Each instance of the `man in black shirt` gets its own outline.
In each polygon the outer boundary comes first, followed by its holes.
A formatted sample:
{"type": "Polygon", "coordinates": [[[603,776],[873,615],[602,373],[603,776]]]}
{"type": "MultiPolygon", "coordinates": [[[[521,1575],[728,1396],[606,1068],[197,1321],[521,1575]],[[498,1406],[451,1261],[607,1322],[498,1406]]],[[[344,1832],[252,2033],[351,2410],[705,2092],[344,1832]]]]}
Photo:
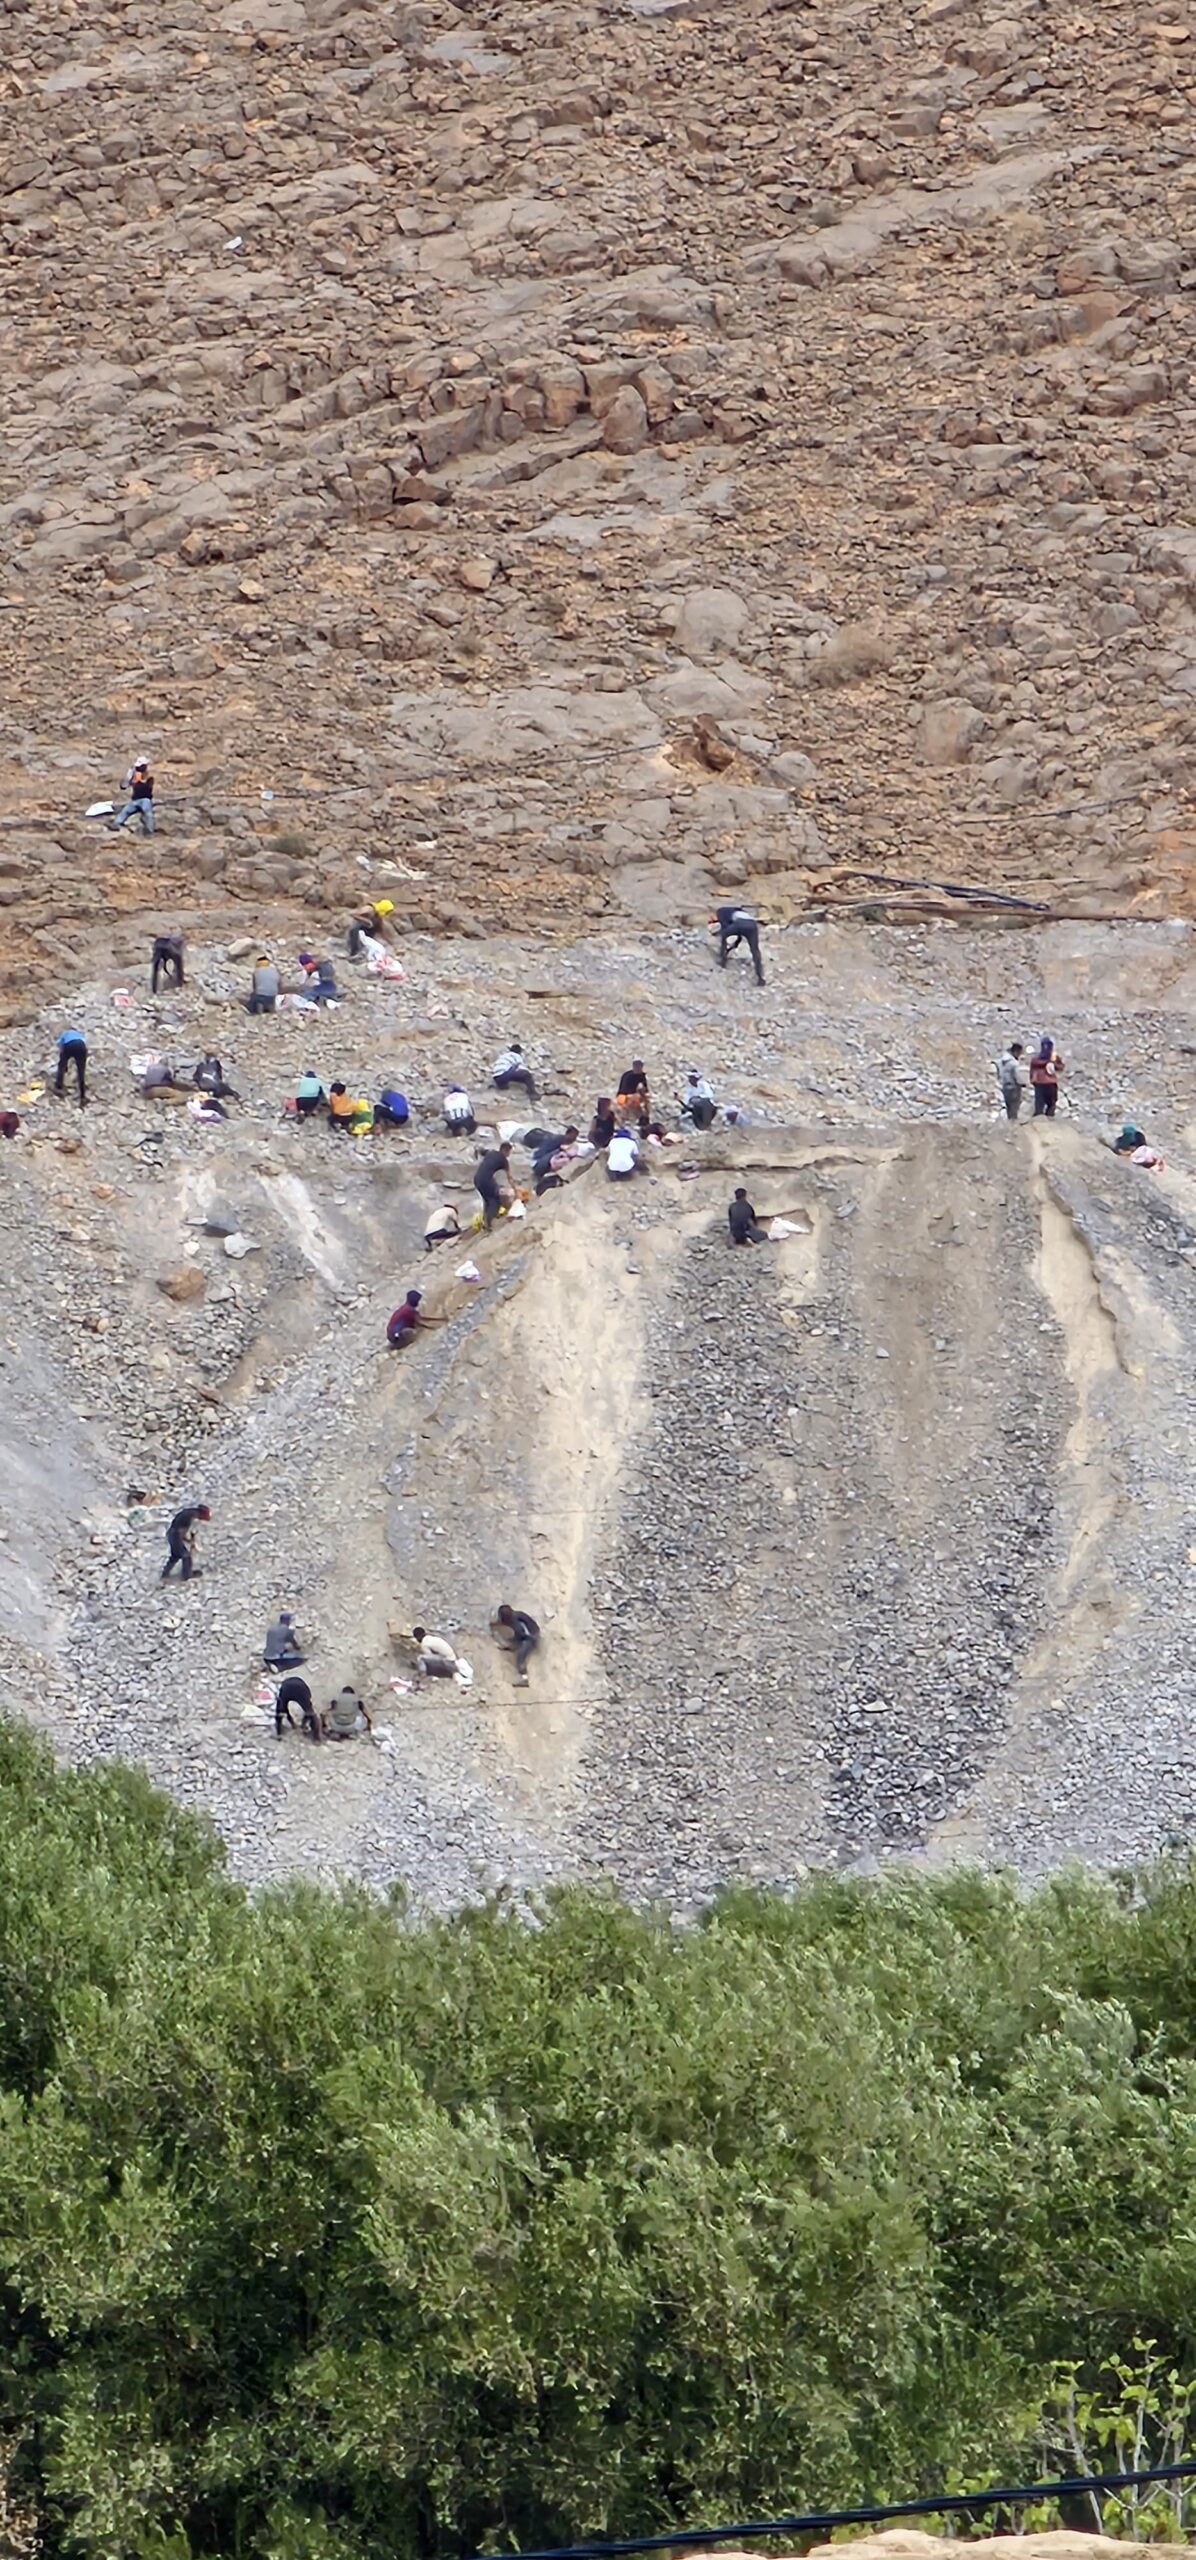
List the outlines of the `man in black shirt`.
{"type": "Polygon", "coordinates": [[[738,1246],[767,1240],[766,1230],[758,1223],[753,1205],[750,1201],[745,1187],[739,1186],[728,1209],[728,1219],[732,1242],[738,1246]]]}
{"type": "Polygon", "coordinates": [[[516,1685],[528,1686],[527,1663],[531,1654],[538,1646],[540,1635],[539,1623],[525,1610],[513,1608],[510,1604],[501,1604],[492,1625],[503,1630],[509,1644],[514,1646],[516,1666],[516,1685]]]}
{"type": "Polygon", "coordinates": [[[479,1161],[473,1179],[474,1186],[483,1204],[486,1231],[489,1232],[501,1209],[502,1201],[498,1186],[498,1176],[508,1172],[511,1156],[510,1142],[504,1142],[500,1147],[487,1151],[479,1161]]]}
{"type": "Polygon", "coordinates": [[[725,968],[729,950],[738,948],[746,942],[754,964],[757,983],[763,985],[764,981],[759,942],[759,924],[757,918],[747,909],[728,904],[718,907],[715,920],[719,930],[718,964],[725,968]]]}
{"type": "Polygon", "coordinates": [[[163,1582],[170,1577],[176,1564],[181,1566],[183,1580],[191,1578],[194,1572],[203,1570],[194,1566],[194,1548],[196,1527],[199,1522],[207,1523],[211,1516],[209,1508],[206,1504],[182,1508],[172,1518],[168,1527],[168,1558],[160,1577],[163,1582]]]}
{"type": "Polygon", "coordinates": [[[284,1722],[294,1730],[294,1720],[289,1711],[292,1705],[299,1707],[301,1724],[314,1742],[322,1742],[323,1730],[313,1702],[311,1690],[307,1682],[295,1674],[289,1674],[280,1684],[275,1701],[275,1734],[281,1736],[284,1722]]]}
{"type": "Polygon", "coordinates": [[[178,990],[184,986],[184,937],[180,931],[155,936],[153,941],[151,959],[151,993],[156,996],[160,973],[178,990]]]}

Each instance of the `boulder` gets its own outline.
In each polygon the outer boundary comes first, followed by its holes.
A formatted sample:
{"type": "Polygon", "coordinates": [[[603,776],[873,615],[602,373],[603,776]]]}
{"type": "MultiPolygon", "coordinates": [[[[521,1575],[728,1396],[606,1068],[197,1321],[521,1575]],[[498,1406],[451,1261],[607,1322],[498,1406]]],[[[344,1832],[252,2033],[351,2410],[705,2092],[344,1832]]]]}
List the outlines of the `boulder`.
{"type": "Polygon", "coordinates": [[[731,589],[708,587],[696,589],[686,596],[678,612],[672,635],[674,645],[681,654],[700,663],[735,655],[750,620],[750,610],[744,598],[731,589]]]}
{"type": "Polygon", "coordinates": [[[632,384],[626,384],[619,390],[606,412],[602,427],[602,440],[607,449],[621,455],[632,455],[642,450],[649,440],[648,410],[640,393],[632,384]]]}
{"type": "Polygon", "coordinates": [[[205,1296],[206,1280],[203,1271],[193,1264],[184,1264],[159,1276],[157,1282],[159,1291],[174,1303],[185,1304],[197,1302],[205,1296]]]}

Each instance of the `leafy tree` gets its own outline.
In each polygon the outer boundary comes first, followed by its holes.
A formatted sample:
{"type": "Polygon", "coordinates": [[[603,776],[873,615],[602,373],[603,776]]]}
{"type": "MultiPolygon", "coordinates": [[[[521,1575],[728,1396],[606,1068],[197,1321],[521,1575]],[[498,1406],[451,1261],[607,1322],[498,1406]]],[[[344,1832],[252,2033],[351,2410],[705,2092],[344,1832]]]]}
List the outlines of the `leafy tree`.
{"type": "MultiPolygon", "coordinates": [[[[1179,1858],[1135,1878],[1066,1877],[1024,1898],[1007,1879],[968,1874],[865,1886],[817,1879],[791,1897],[729,1892],[691,1929],[596,1892],[556,1892],[530,1911],[503,1899],[451,1919],[417,1918],[404,1903],[298,1885],[251,1898],[230,1882],[216,1835],[125,1769],[61,1772],[24,1730],[0,1726],[0,2414],[17,2548],[112,2560],[422,2560],[809,2505],[880,2501],[1036,2466],[1052,2447],[1095,2468],[1111,2448],[1182,2441],[1192,2392],[1196,2201],[1196,1868],[1179,1858]]],[[[1126,2513],[1136,2531],[1158,2530],[1159,2502],[1126,2513]]]]}

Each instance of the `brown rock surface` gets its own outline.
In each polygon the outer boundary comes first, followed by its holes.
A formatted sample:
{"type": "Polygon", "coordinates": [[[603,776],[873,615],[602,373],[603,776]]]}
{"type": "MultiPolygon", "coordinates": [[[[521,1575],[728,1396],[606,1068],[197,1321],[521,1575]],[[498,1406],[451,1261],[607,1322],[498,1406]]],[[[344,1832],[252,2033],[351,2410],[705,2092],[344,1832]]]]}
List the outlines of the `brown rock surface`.
{"type": "Polygon", "coordinates": [[[450,865],[458,916],[546,931],[617,908],[587,849],[635,834],[637,801],[682,772],[694,718],[749,719],[756,800],[719,808],[722,877],[802,873],[812,825],[826,865],[869,859],[1113,904],[1158,887],[1153,832],[1187,824],[1196,676],[1190,131],[1196,48],[1099,13],[1062,21],[1008,7],[800,11],[749,0],[733,13],[563,1],[534,24],[508,0],[467,15],[445,0],[393,18],[330,0],[121,0],[97,16],[65,0],[32,0],[16,13],[0,70],[3,704],[0,720],[0,1013],[68,976],[91,918],[251,903],[266,887],[335,913],[360,892],[359,855],[387,849],[399,915],[437,905],[426,880],[450,865]],[[152,847],[83,819],[143,748],[156,758],[161,826],[152,847]],[[799,744],[813,771],[800,796],[773,761],[799,744]],[[634,708],[640,727],[594,727],[602,701],[634,708]],[[281,835],[313,848],[279,863],[281,835]]]}

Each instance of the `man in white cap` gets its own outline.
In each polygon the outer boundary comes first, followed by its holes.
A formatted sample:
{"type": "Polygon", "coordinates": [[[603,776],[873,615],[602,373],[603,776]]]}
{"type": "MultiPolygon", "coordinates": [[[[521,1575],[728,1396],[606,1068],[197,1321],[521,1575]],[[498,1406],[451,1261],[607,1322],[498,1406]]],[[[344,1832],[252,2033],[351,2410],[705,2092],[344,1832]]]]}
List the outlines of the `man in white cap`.
{"type": "Polygon", "coordinates": [[[126,802],[113,821],[113,831],[121,831],[129,819],[135,815],[139,818],[143,835],[150,836],[154,834],[153,779],[149,757],[141,756],[134,762],[125,778],[126,802]]]}

